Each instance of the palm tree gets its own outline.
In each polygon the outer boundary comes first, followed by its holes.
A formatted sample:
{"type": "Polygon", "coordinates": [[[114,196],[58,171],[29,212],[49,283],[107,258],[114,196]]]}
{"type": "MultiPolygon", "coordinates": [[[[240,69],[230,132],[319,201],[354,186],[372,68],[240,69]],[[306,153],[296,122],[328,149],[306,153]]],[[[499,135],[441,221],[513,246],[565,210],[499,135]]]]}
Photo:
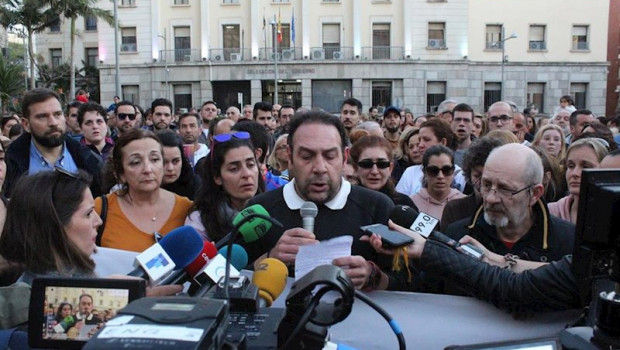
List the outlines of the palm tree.
{"type": "Polygon", "coordinates": [[[1,0],[0,5],[0,24],[8,29],[22,30],[28,38],[28,52],[30,63],[30,86],[35,87],[35,67],[37,65],[34,53],[33,40],[33,35],[40,32],[57,23],[58,17],[51,10],[49,6],[49,0],[1,0]]]}
{"type": "Polygon", "coordinates": [[[24,92],[24,72],[22,66],[10,62],[0,55],[0,100],[2,104],[2,112],[6,113],[10,99],[24,92]]]}
{"type": "Polygon", "coordinates": [[[48,0],[48,4],[50,5],[53,12],[66,18],[71,20],[70,37],[70,56],[69,64],[71,69],[70,76],[70,93],[69,98],[71,99],[75,97],[75,76],[74,53],[76,30],[75,25],[77,17],[94,17],[102,19],[107,23],[112,26],[114,25],[114,17],[110,11],[96,8],[97,0],[48,0]]]}

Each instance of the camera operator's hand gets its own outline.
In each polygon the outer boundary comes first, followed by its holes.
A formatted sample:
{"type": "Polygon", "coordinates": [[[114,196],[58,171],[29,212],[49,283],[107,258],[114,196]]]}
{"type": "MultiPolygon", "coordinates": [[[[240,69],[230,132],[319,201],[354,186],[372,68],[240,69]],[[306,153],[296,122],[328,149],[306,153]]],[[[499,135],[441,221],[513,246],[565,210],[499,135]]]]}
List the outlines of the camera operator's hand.
{"type": "MultiPolygon", "coordinates": [[[[389,228],[407,235],[413,238],[414,242],[407,246],[407,253],[410,258],[420,258],[425,245],[426,239],[417,233],[411,230],[405,228],[394,223],[390,220],[388,223],[389,228]]],[[[393,251],[382,248],[381,235],[374,234],[370,236],[362,236],[359,240],[365,241],[369,241],[370,243],[377,252],[388,255],[394,255],[393,251]]]]}

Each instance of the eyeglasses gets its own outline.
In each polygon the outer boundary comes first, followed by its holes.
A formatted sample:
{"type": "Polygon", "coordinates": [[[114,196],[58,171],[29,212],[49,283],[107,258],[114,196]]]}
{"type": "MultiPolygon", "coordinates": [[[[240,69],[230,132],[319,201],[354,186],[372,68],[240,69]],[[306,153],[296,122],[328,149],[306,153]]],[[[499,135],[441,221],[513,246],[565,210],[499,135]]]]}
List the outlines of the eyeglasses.
{"type": "Polygon", "coordinates": [[[370,159],[365,159],[358,162],[358,166],[361,168],[368,169],[372,169],[374,165],[376,165],[378,169],[384,169],[389,168],[390,164],[390,161],[386,160],[378,160],[374,162],[370,159]]]}
{"type": "Polygon", "coordinates": [[[124,119],[129,118],[130,121],[132,121],[136,119],[136,114],[122,113],[118,113],[117,116],[119,120],[126,120],[124,119]]]}
{"type": "Polygon", "coordinates": [[[480,191],[483,196],[489,195],[490,191],[494,191],[497,196],[504,198],[511,198],[516,195],[531,188],[534,185],[529,185],[523,188],[518,190],[514,190],[503,188],[492,188],[491,181],[482,181],[480,187],[480,191]]]}
{"type": "Polygon", "coordinates": [[[513,119],[513,117],[506,115],[502,115],[498,116],[492,116],[488,118],[489,122],[494,124],[501,120],[502,123],[506,123],[512,119],[513,119]]]}
{"type": "Polygon", "coordinates": [[[436,166],[427,166],[424,168],[424,172],[428,175],[434,177],[438,176],[438,175],[440,171],[442,172],[444,176],[449,176],[453,174],[455,170],[455,166],[453,165],[446,165],[440,168],[436,166]]]}

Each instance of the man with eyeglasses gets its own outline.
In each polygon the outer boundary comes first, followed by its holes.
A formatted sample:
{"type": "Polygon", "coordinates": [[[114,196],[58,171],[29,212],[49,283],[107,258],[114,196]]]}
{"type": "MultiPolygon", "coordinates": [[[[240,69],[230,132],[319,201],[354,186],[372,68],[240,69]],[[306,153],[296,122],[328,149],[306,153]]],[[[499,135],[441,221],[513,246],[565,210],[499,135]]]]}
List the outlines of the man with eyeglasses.
{"type": "Polygon", "coordinates": [[[203,134],[199,135],[198,142],[207,145],[209,144],[209,124],[213,119],[217,117],[217,104],[213,101],[207,101],[203,103],[200,112],[200,116],[202,120],[202,133],[203,134]]]}
{"type": "Polygon", "coordinates": [[[453,110],[456,105],[457,105],[457,101],[449,99],[445,100],[440,103],[435,114],[435,116],[442,120],[443,120],[448,123],[451,123],[453,118],[453,110]]]}
{"type": "Polygon", "coordinates": [[[493,150],[487,159],[480,183],[480,192],[483,202],[472,217],[455,222],[447,228],[446,234],[457,241],[465,235],[470,235],[484,245],[489,250],[501,255],[514,255],[521,259],[542,262],[558,261],[565,255],[573,253],[574,225],[561,219],[551,216],[545,203],[540,199],[544,193],[542,163],[538,155],[526,145],[512,143],[502,146],[493,150]]]}
{"type": "Polygon", "coordinates": [[[468,104],[462,103],[455,106],[452,111],[453,119],[451,123],[451,130],[455,133],[456,137],[457,148],[454,153],[454,161],[456,165],[463,167],[463,160],[472,142],[474,110],[468,104]]]}
{"type": "Polygon", "coordinates": [[[79,142],[89,148],[105,162],[114,147],[114,141],[109,137],[107,137],[107,126],[105,118],[106,114],[105,108],[97,103],[93,102],[89,102],[85,104],[82,104],[78,110],[77,119],[83,134],[83,136],[79,142]]]}
{"type": "Polygon", "coordinates": [[[488,110],[487,114],[488,128],[490,132],[497,129],[509,130],[507,131],[513,132],[514,128],[513,119],[513,110],[509,103],[502,101],[498,101],[491,105],[488,110]]]}
{"type": "Polygon", "coordinates": [[[114,113],[116,120],[116,128],[118,132],[116,135],[112,131],[113,139],[117,140],[120,136],[137,127],[137,115],[135,106],[131,102],[127,101],[122,101],[116,104],[116,108],[114,113]]]}

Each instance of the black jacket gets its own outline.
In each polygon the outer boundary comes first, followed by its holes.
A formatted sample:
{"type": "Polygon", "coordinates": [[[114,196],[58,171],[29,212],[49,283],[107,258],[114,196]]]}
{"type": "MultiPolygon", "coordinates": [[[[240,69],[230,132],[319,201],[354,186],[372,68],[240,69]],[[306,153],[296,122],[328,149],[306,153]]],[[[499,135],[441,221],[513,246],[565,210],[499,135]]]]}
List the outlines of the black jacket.
{"type": "MultiPolygon", "coordinates": [[[[6,156],[7,172],[3,187],[3,195],[10,199],[11,192],[18,180],[24,175],[28,174],[30,162],[30,155],[31,133],[24,133],[19,138],[12,142],[6,151],[6,156]]],[[[65,134],[65,143],[68,151],[71,155],[78,169],[81,169],[89,173],[92,177],[92,181],[90,187],[93,197],[101,196],[102,192],[102,174],[101,170],[103,164],[100,158],[89,149],[65,134]]]]}
{"type": "Polygon", "coordinates": [[[447,227],[445,234],[457,241],[465,235],[469,235],[476,239],[488,249],[500,255],[511,254],[518,255],[521,259],[533,261],[547,262],[560,260],[563,256],[573,253],[575,226],[571,223],[550,215],[545,204],[539,200],[531,209],[535,218],[534,223],[526,235],[516,242],[512,248],[508,249],[498,236],[495,227],[490,225],[485,221],[483,213],[483,206],[480,206],[473,217],[457,221],[447,227]]]}
{"type": "Polygon", "coordinates": [[[500,308],[515,312],[560,310],[577,308],[581,307],[579,291],[570,267],[572,260],[571,256],[566,256],[559,260],[533,270],[528,270],[518,274],[511,271],[477,261],[457,252],[446,246],[429,240],[426,243],[419,263],[425,272],[437,275],[443,279],[451,281],[476,298],[489,302],[500,308]]]}

